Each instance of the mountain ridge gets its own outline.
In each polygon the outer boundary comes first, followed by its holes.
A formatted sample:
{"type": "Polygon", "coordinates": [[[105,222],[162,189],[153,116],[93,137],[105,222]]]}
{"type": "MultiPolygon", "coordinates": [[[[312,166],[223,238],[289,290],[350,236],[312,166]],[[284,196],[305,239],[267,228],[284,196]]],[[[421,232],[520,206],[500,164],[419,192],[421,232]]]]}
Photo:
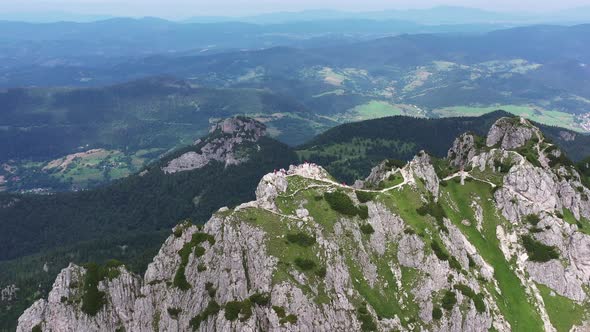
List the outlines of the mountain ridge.
{"type": "MultiPolygon", "coordinates": [[[[366,177],[374,165],[384,159],[410,160],[419,150],[425,150],[434,157],[441,158],[446,157],[448,149],[456,137],[468,131],[481,136],[486,135],[493,123],[500,118],[512,115],[504,111],[499,110],[477,117],[456,117],[450,118],[428,119],[399,116],[368,120],[353,123],[343,124],[325,131],[297,148],[298,153],[303,160],[312,160],[322,165],[334,176],[341,180],[351,183],[357,179],[366,177]]],[[[590,136],[579,134],[561,128],[533,123],[543,131],[544,135],[554,142],[576,163],[590,155],[590,136]]]]}
{"type": "Polygon", "coordinates": [[[585,254],[590,248],[590,190],[582,185],[578,172],[556,147],[546,141],[540,130],[523,118],[502,118],[495,122],[485,139],[466,134],[458,137],[443,163],[422,152],[405,165],[384,164],[374,169],[370,182],[350,186],[336,182],[319,166],[308,163],[264,175],[258,186],[255,201],[217,211],[203,229],[185,222],[176,226],[142,279],[116,264],[104,267],[71,265],[58,276],[48,300],[39,300],[20,317],[18,331],[66,326],[89,330],[101,327],[143,331],[154,329],[215,330],[285,330],[340,329],[360,331],[425,328],[436,331],[478,331],[583,330],[588,327],[588,312],[581,307],[589,300],[584,285],[590,284],[590,262],[585,254]],[[558,309],[546,300],[557,296],[564,307],[558,309]],[[575,311],[575,316],[564,317],[558,312],[566,307],[575,311]],[[381,187],[365,186],[377,182],[381,187]]]}

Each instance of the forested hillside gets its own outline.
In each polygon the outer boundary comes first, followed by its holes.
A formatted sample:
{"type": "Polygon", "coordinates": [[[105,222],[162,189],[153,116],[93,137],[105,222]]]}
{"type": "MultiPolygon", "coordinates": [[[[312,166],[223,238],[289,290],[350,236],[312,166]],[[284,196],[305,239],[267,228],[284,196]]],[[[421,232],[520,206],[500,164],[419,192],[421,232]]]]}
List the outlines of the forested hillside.
{"type": "Polygon", "coordinates": [[[94,190],[46,195],[18,194],[3,194],[0,198],[0,260],[10,259],[69,244],[123,233],[127,234],[152,232],[170,228],[183,218],[190,218],[197,222],[204,222],[213,211],[224,205],[234,205],[252,196],[251,188],[256,185],[258,177],[276,168],[285,167],[296,161],[296,155],[289,147],[270,138],[262,137],[256,143],[242,152],[248,157],[245,163],[229,166],[214,160],[200,168],[168,174],[161,169],[170,162],[191,151],[200,151],[204,143],[176,151],[148,167],[140,173],[94,190]]]}
{"type": "MultiPolygon", "coordinates": [[[[510,114],[503,111],[497,111],[478,117],[467,117],[432,119],[427,119],[399,116],[363,121],[339,126],[329,130],[296,149],[302,160],[310,160],[324,166],[331,174],[339,179],[351,183],[357,179],[366,177],[373,166],[384,159],[410,160],[419,150],[425,150],[433,156],[441,158],[446,156],[449,145],[453,142],[454,138],[464,132],[471,132],[481,135],[485,134],[496,120],[510,114]]],[[[548,138],[562,148],[564,152],[574,160],[578,161],[585,157],[590,155],[590,136],[580,134],[561,128],[537,124],[548,138]]]]}
{"type": "Polygon", "coordinates": [[[198,143],[175,151],[135,174],[106,186],[93,190],[42,195],[28,194],[0,194],[0,286],[16,284],[20,288],[18,298],[0,307],[0,329],[11,326],[21,310],[34,298],[46,292],[51,285],[51,276],[72,261],[82,263],[86,261],[104,262],[114,257],[130,264],[138,273],[143,269],[168,230],[180,220],[189,219],[197,223],[204,223],[213,212],[223,206],[232,206],[254,197],[253,191],[262,175],[297,162],[297,156],[289,146],[264,136],[266,129],[263,124],[250,119],[236,118],[220,122],[214,126],[210,134],[200,139],[198,143]]]}
{"type": "Polygon", "coordinates": [[[152,78],[114,86],[87,89],[53,88],[9,89],[0,93],[0,158],[0,188],[12,191],[42,190],[57,191],[86,189],[133,174],[173,149],[187,145],[206,134],[211,124],[220,119],[238,115],[249,115],[265,122],[269,128],[270,135],[289,144],[302,144],[309,136],[332,125],[332,121],[320,118],[293,99],[275,94],[266,90],[246,89],[207,88],[194,86],[186,82],[168,78],[152,78]]]}

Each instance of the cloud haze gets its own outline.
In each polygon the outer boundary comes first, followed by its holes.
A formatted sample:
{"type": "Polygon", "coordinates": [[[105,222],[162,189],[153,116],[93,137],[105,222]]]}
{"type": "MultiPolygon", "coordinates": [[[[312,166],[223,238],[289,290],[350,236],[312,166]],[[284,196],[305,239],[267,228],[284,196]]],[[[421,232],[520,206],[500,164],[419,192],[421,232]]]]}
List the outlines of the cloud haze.
{"type": "Polygon", "coordinates": [[[4,0],[0,5],[0,12],[6,13],[15,12],[68,12],[88,14],[106,14],[124,16],[146,16],[181,17],[209,15],[238,16],[277,11],[295,11],[317,9],[331,9],[351,11],[362,11],[396,9],[425,8],[443,5],[471,7],[503,11],[548,11],[572,8],[589,5],[588,0],[563,0],[559,1],[511,0],[428,0],[419,2],[410,0],[366,0],[362,1],[354,0],[299,0],[295,1],[275,0],[128,0],[30,0],[8,1],[4,0]]]}

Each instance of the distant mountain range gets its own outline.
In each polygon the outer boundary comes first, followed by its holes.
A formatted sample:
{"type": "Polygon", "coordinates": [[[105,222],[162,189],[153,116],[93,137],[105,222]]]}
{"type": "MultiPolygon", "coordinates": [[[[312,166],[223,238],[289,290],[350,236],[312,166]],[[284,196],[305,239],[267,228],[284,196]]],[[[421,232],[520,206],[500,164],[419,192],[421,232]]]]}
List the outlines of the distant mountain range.
{"type": "MultiPolygon", "coordinates": [[[[590,21],[590,10],[588,6],[542,13],[497,11],[487,10],[470,7],[450,6],[437,6],[432,8],[418,9],[370,11],[353,12],[327,9],[321,10],[313,10],[273,12],[247,16],[194,16],[177,21],[183,23],[215,23],[238,22],[261,24],[277,24],[307,21],[342,20],[399,20],[428,25],[502,23],[514,24],[565,23],[585,23],[590,21]]],[[[115,15],[98,15],[76,14],[64,12],[46,12],[40,13],[33,12],[29,13],[0,13],[0,20],[28,22],[32,23],[69,22],[89,22],[112,18],[115,15]]]]}
{"type": "MultiPolygon", "coordinates": [[[[422,66],[435,61],[448,61],[468,65],[480,62],[522,59],[549,65],[571,61],[583,65],[590,63],[589,48],[590,25],[562,26],[543,25],[497,30],[482,34],[406,34],[366,40],[339,38],[332,35],[308,39],[291,45],[281,37],[275,35],[281,47],[265,47],[261,49],[215,51],[221,45],[241,38],[240,34],[245,34],[254,40],[270,31],[289,33],[289,29],[283,30],[276,26],[271,29],[244,23],[185,26],[158,20],[125,20],[118,19],[83,25],[65,23],[45,26],[16,23],[0,23],[0,39],[11,40],[0,47],[4,51],[0,56],[4,62],[0,70],[0,86],[7,87],[39,85],[101,85],[154,75],[169,74],[181,77],[194,77],[215,69],[217,75],[237,70],[247,72],[255,66],[274,67],[286,61],[297,66],[286,67],[283,71],[294,70],[306,65],[376,68],[422,66]],[[187,39],[193,43],[193,52],[189,52],[189,48],[172,50],[175,44],[185,43],[187,39]],[[82,41],[96,29],[101,31],[92,35],[99,40],[88,44],[82,41]],[[18,40],[28,40],[29,47],[23,49],[18,40]],[[208,49],[206,45],[215,41],[219,44],[208,49]],[[108,43],[112,37],[120,42],[108,43]],[[328,43],[322,43],[327,39],[333,40],[328,43]],[[223,62],[224,68],[216,67],[223,62]],[[35,46],[45,45],[39,50],[35,46]],[[37,58],[39,52],[44,53],[37,58]]],[[[313,24],[294,25],[291,31],[313,31],[313,24]]],[[[363,26],[347,27],[345,22],[334,21],[345,29],[362,31],[363,26]]]]}
{"type": "MultiPolygon", "coordinates": [[[[320,132],[342,123],[396,115],[423,117],[475,116],[501,109],[541,123],[587,133],[590,128],[590,25],[570,26],[535,26],[499,30],[483,34],[411,34],[354,42],[350,41],[309,47],[275,47],[256,50],[237,50],[215,53],[129,57],[98,56],[88,65],[58,62],[0,69],[0,92],[0,137],[6,144],[0,145],[0,162],[10,166],[0,172],[4,179],[0,187],[9,191],[48,188],[54,190],[86,188],[130,174],[165,151],[191,141],[206,130],[210,120],[237,115],[254,116],[268,125],[271,136],[291,145],[301,144],[320,132]],[[85,162],[64,172],[52,173],[60,160],[77,158],[81,160],[92,159],[91,167],[85,162]]],[[[115,25],[125,26],[126,20],[106,20],[102,37],[115,32],[115,25]]],[[[152,30],[167,26],[168,22],[154,19],[152,30]]],[[[61,42],[51,41],[62,53],[68,49],[61,42]]],[[[140,38],[148,38],[148,31],[143,31],[140,38]]],[[[74,30],[71,35],[83,36],[74,30]]]]}
{"type": "Polygon", "coordinates": [[[300,47],[304,48],[335,45],[407,33],[480,33],[506,27],[506,24],[462,24],[426,25],[398,19],[374,20],[359,18],[314,20],[315,21],[256,24],[252,22],[241,22],[179,23],[156,18],[113,18],[105,20],[81,23],[69,22],[43,23],[29,23],[8,21],[0,21],[0,70],[19,68],[34,65],[45,67],[65,66],[84,67],[104,66],[112,63],[152,56],[175,56],[208,54],[236,50],[253,50],[279,46],[300,47]]]}
{"type": "Polygon", "coordinates": [[[70,22],[77,22],[81,23],[86,22],[91,22],[113,18],[113,15],[102,15],[98,14],[94,15],[90,14],[78,14],[59,11],[45,11],[41,12],[0,12],[0,20],[17,22],[38,23],[70,22]]]}
{"type": "Polygon", "coordinates": [[[441,6],[428,9],[390,10],[358,12],[351,12],[332,10],[311,10],[296,12],[278,12],[242,17],[195,17],[185,20],[185,22],[206,22],[233,21],[248,22],[262,24],[271,24],[291,22],[322,20],[359,19],[378,20],[404,20],[422,24],[461,24],[484,23],[509,23],[522,22],[531,19],[535,15],[496,12],[473,8],[448,6],[441,6]]]}
{"type": "Polygon", "coordinates": [[[246,49],[250,50],[280,46],[309,48],[342,44],[404,34],[433,33],[478,34],[500,29],[533,24],[578,24],[590,22],[590,8],[552,13],[546,17],[523,14],[500,13],[461,7],[437,7],[432,9],[351,13],[327,10],[262,14],[249,17],[199,17],[177,22],[155,17],[133,18],[98,16],[82,16],[54,13],[35,19],[39,14],[0,14],[0,70],[18,68],[30,65],[49,67],[60,66],[83,66],[94,67],[119,61],[123,58],[140,58],[157,55],[199,55],[205,53],[246,49]]]}

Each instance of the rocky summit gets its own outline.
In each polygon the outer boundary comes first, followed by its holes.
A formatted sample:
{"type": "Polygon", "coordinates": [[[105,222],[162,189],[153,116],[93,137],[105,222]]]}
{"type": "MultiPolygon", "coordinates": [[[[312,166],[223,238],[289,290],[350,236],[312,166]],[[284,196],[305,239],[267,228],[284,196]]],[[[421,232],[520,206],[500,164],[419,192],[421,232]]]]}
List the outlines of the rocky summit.
{"type": "MultiPolygon", "coordinates": [[[[579,331],[590,331],[589,301],[590,289],[590,191],[572,163],[527,120],[505,117],[494,124],[486,138],[469,133],[458,137],[445,159],[434,158],[423,152],[404,165],[387,160],[375,168],[366,181],[357,181],[353,187],[335,181],[322,167],[309,163],[273,172],[263,177],[257,189],[255,201],[217,211],[203,227],[185,221],[176,226],[142,277],[134,274],[117,262],[66,267],[58,276],[47,299],[38,300],[19,317],[18,331],[579,331]]],[[[233,120],[216,125],[220,134],[244,140],[254,139],[264,130],[256,124],[233,120]]],[[[170,173],[199,165],[205,153],[230,163],[240,158],[223,156],[223,148],[210,150],[206,141],[201,154],[191,162],[171,162],[166,168],[170,173]]]]}
{"type": "Polygon", "coordinates": [[[220,121],[211,127],[209,134],[205,139],[196,141],[195,145],[199,150],[199,152],[192,151],[182,154],[177,158],[170,161],[161,170],[168,174],[197,169],[204,167],[212,161],[223,162],[226,166],[233,165],[239,165],[247,160],[246,153],[239,154],[242,150],[238,147],[247,143],[254,143],[261,137],[266,136],[266,129],[265,125],[255,120],[244,117],[235,117],[220,121]]]}

